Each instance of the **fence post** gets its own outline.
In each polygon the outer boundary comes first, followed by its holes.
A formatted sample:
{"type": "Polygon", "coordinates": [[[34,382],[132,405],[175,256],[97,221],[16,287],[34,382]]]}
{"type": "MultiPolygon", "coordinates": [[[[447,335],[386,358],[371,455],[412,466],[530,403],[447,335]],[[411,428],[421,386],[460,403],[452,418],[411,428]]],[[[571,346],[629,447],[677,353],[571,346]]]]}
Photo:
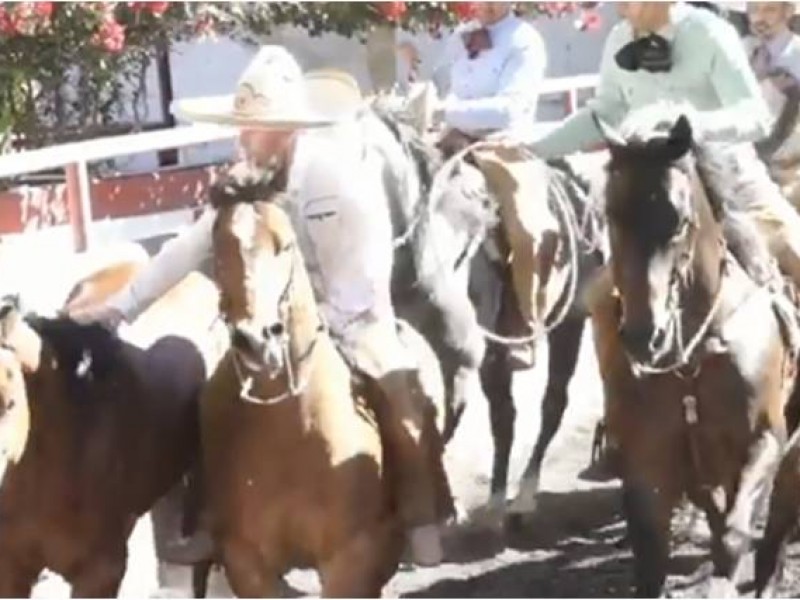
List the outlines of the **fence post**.
{"type": "Polygon", "coordinates": [[[565,107],[566,112],[568,116],[572,114],[577,110],[578,98],[578,92],[576,88],[571,88],[568,90],[566,90],[565,107]]]}
{"type": "Polygon", "coordinates": [[[66,184],[66,193],[70,224],[72,229],[75,252],[82,252],[87,250],[90,244],[89,225],[92,221],[91,190],[86,161],[79,161],[65,166],[66,184]]]}

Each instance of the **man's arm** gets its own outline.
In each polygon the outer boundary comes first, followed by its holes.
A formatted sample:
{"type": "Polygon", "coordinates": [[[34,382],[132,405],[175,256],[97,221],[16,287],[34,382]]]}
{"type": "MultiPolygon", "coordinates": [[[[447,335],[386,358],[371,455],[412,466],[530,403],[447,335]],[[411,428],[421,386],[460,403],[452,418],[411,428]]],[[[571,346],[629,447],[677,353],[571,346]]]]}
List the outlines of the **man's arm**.
{"type": "Polygon", "coordinates": [[[616,67],[614,63],[614,56],[619,46],[615,32],[620,30],[614,30],[607,40],[604,49],[600,69],[600,81],[594,98],[583,107],[542,138],[532,144],[530,149],[541,158],[557,158],[589,149],[600,144],[604,141],[602,134],[597,128],[592,117],[592,111],[610,125],[617,126],[625,116],[628,106],[616,77],[616,67]]]}
{"type": "Polygon", "coordinates": [[[757,141],[768,134],[770,125],[769,111],[743,46],[737,36],[735,29],[722,19],[706,27],[707,36],[698,37],[698,45],[702,44],[713,48],[711,75],[711,82],[719,98],[722,108],[709,111],[698,111],[693,126],[699,128],[703,141],[732,143],[757,141]]]}
{"type": "Polygon", "coordinates": [[[212,230],[216,211],[206,210],[204,214],[187,230],[168,242],[137,276],[131,284],[108,301],[109,306],[119,311],[125,320],[130,323],[134,320],[152,304],[191,272],[199,267],[212,251],[212,230]]]}
{"type": "Polygon", "coordinates": [[[534,30],[527,43],[514,48],[506,61],[500,74],[497,93],[492,97],[473,99],[459,99],[452,96],[446,100],[444,110],[444,121],[452,128],[469,131],[482,130],[502,130],[507,128],[518,119],[526,117],[535,118],[535,111],[540,83],[544,77],[547,62],[546,49],[540,36],[534,30]]]}

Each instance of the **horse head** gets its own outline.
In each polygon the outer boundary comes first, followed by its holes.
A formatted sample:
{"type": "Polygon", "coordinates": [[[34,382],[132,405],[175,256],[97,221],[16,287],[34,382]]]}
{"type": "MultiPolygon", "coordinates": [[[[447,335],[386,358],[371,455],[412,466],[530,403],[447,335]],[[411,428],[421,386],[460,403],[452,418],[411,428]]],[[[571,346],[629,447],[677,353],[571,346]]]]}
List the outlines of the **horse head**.
{"type": "Polygon", "coordinates": [[[21,460],[26,446],[30,428],[30,411],[24,375],[36,371],[39,367],[41,347],[41,341],[37,333],[24,322],[17,297],[7,297],[0,300],[0,486],[9,465],[17,464],[21,460]]]}
{"type": "Polygon", "coordinates": [[[233,169],[225,186],[217,186],[212,190],[211,201],[218,213],[213,228],[214,272],[220,295],[221,312],[230,329],[232,348],[248,367],[257,372],[265,370],[272,379],[286,368],[289,312],[296,263],[298,259],[295,236],[288,215],[272,201],[276,193],[263,173],[240,165],[233,169]]]}
{"type": "MultiPolygon", "coordinates": [[[[597,118],[596,123],[606,139],[610,153],[605,207],[611,248],[613,277],[621,302],[621,336],[631,358],[640,363],[656,364],[673,350],[680,332],[680,292],[693,284],[695,289],[718,290],[722,259],[721,231],[699,179],[694,160],[692,129],[687,117],[663,118],[670,111],[654,110],[633,114],[618,133],[597,118]]],[[[702,297],[695,295],[691,300],[700,301],[702,297]]]]}

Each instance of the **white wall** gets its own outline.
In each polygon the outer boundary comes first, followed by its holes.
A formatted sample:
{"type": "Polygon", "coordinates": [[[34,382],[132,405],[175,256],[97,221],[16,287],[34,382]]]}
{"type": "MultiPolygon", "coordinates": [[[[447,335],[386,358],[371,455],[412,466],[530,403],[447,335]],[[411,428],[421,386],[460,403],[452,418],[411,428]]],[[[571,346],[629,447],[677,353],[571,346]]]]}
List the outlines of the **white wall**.
{"type": "MultiPolygon", "coordinates": [[[[239,74],[255,51],[255,47],[247,47],[226,38],[221,38],[214,41],[199,41],[177,44],[172,51],[171,60],[174,95],[178,98],[232,92],[239,74]]],[[[606,3],[600,9],[603,19],[602,29],[592,32],[581,32],[576,29],[572,15],[556,19],[539,19],[534,23],[547,43],[549,58],[548,76],[554,77],[597,72],[603,42],[609,29],[616,20],[615,8],[606,3]]],[[[364,45],[356,40],[334,35],[310,38],[303,30],[291,27],[282,27],[270,36],[264,38],[263,43],[284,45],[296,56],[304,68],[335,67],[343,69],[354,75],[365,90],[372,89],[364,45]]],[[[412,36],[405,32],[398,32],[397,39],[412,39],[419,49],[422,58],[421,73],[423,77],[430,77],[445,40],[437,40],[426,34],[412,36]]],[[[186,149],[182,153],[182,163],[194,164],[223,159],[231,154],[232,143],[213,143],[186,149]]],[[[120,169],[126,171],[149,171],[157,166],[155,153],[120,159],[117,163],[120,169]]],[[[161,116],[155,68],[148,70],[148,120],[159,121],[161,116]]],[[[540,117],[548,120],[561,118],[561,104],[557,102],[543,102],[540,111],[540,117]]]]}

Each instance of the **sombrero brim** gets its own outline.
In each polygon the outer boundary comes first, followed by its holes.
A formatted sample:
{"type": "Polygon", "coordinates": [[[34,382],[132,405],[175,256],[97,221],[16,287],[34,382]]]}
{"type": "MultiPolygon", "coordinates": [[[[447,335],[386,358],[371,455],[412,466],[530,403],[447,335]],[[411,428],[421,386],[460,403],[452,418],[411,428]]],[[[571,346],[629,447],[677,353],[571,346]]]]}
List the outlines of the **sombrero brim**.
{"type": "Polygon", "coordinates": [[[325,127],[335,124],[339,119],[308,113],[294,113],[274,114],[259,116],[244,116],[234,111],[234,94],[229,95],[202,97],[179,100],[172,103],[171,111],[177,117],[187,121],[239,127],[274,129],[291,129],[325,127]]]}
{"type": "Polygon", "coordinates": [[[350,77],[335,70],[320,70],[307,73],[304,79],[308,101],[308,107],[293,107],[286,111],[259,115],[243,115],[234,110],[234,94],[182,99],[172,102],[171,111],[176,117],[189,121],[240,127],[272,129],[293,129],[327,127],[350,117],[364,106],[364,100],[358,88],[354,86],[350,77]]]}

